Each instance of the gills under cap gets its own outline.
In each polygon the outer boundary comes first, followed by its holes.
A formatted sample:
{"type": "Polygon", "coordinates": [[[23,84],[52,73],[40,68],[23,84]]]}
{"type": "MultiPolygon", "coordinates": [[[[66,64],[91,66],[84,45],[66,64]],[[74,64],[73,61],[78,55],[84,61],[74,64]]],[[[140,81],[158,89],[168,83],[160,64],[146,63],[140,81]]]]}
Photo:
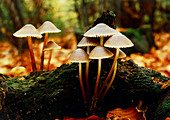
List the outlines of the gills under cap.
{"type": "Polygon", "coordinates": [[[38,29],[38,30],[41,34],[46,33],[57,33],[62,31],[56,27],[52,22],[48,21],[44,22],[38,29]]]}
{"type": "Polygon", "coordinates": [[[89,57],[85,51],[83,49],[79,48],[75,50],[69,57],[68,61],[71,62],[84,63],[89,62],[90,61],[89,57]]]}
{"type": "Polygon", "coordinates": [[[107,49],[102,46],[96,46],[91,52],[89,55],[89,58],[92,59],[101,59],[108,58],[114,55],[113,54],[113,53],[107,49]]]}
{"type": "Polygon", "coordinates": [[[87,31],[84,35],[86,37],[104,37],[111,36],[115,34],[120,33],[114,29],[103,23],[100,23],[98,24],[92,28],[87,31]]]}
{"type": "Polygon", "coordinates": [[[77,46],[79,47],[90,46],[95,46],[99,45],[99,43],[95,38],[83,37],[80,42],[79,42],[77,46]]]}
{"type": "Polygon", "coordinates": [[[53,41],[49,41],[44,49],[44,51],[48,50],[61,49],[61,46],[60,46],[53,41]]]}
{"type": "Polygon", "coordinates": [[[32,24],[27,24],[13,34],[15,37],[28,37],[29,36],[34,37],[41,38],[42,36],[32,24]]]}
{"type": "MultiPolygon", "coordinates": [[[[122,50],[118,48],[119,52],[119,56],[118,57],[119,59],[127,57],[126,56],[126,55],[122,50]]],[[[111,49],[110,51],[115,55],[116,53],[116,49],[111,49]]],[[[111,59],[115,57],[115,56],[112,56],[111,59]]]]}

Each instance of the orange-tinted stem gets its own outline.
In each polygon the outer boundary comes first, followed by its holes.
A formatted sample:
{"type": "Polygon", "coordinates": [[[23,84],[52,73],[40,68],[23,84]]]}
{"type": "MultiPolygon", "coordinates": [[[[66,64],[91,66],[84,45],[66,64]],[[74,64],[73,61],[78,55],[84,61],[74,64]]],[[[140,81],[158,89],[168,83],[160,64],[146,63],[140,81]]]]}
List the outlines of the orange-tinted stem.
{"type": "Polygon", "coordinates": [[[116,53],[112,66],[110,71],[102,86],[102,87],[99,92],[98,97],[99,97],[102,92],[104,88],[111,76],[115,66],[117,59],[119,55],[119,50],[120,49],[116,48],[116,53]],[[116,58],[116,56],[117,56],[117,57],[116,58]]]}
{"type": "Polygon", "coordinates": [[[87,108],[87,102],[84,89],[82,78],[82,67],[80,61],[79,63],[79,75],[80,85],[83,97],[84,103],[86,106],[87,108]]]}
{"type": "Polygon", "coordinates": [[[47,66],[46,71],[49,71],[51,58],[52,58],[52,50],[48,51],[50,52],[49,55],[48,63],[47,66]]]}
{"type": "MultiPolygon", "coordinates": [[[[87,62],[86,65],[86,85],[87,93],[89,101],[90,101],[90,96],[89,83],[89,79],[88,81],[89,77],[88,75],[89,73],[89,62],[87,62]]],[[[88,55],[90,51],[90,47],[88,46],[87,46],[87,53],[88,55]]]]}
{"type": "Polygon", "coordinates": [[[117,61],[114,68],[114,70],[113,75],[111,80],[109,84],[104,92],[102,97],[101,100],[101,102],[108,91],[112,84],[114,80],[116,74],[117,68],[117,61]]]}
{"type": "Polygon", "coordinates": [[[30,36],[28,36],[28,44],[31,58],[32,68],[33,72],[35,72],[37,70],[36,65],[36,64],[33,51],[32,44],[32,40],[30,36]]]}
{"type": "Polygon", "coordinates": [[[94,93],[94,97],[93,95],[94,99],[94,101],[97,94],[97,91],[100,79],[101,69],[101,59],[98,59],[98,71],[96,83],[94,93]]]}
{"type": "Polygon", "coordinates": [[[41,57],[40,70],[42,70],[43,72],[44,60],[44,49],[47,43],[48,33],[45,33],[44,42],[42,50],[41,57]]]}

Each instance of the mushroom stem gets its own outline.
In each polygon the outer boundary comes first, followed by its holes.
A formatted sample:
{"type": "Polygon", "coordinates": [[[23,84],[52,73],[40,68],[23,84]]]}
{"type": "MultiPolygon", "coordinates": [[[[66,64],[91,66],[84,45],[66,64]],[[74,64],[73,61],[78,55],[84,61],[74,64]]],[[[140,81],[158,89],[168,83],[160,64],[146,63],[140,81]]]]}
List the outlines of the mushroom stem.
{"type": "MultiPolygon", "coordinates": [[[[89,84],[89,79],[88,81],[89,77],[88,79],[89,69],[89,62],[87,62],[86,65],[86,85],[87,93],[89,101],[90,101],[90,97],[89,84]]],[[[90,49],[89,45],[88,47],[87,45],[87,53],[89,56],[90,49]]]]}
{"type": "Polygon", "coordinates": [[[96,83],[94,93],[94,97],[93,95],[94,99],[95,99],[97,92],[98,87],[100,79],[101,69],[101,59],[98,59],[98,71],[96,83]]]}
{"type": "Polygon", "coordinates": [[[104,88],[111,76],[115,66],[117,60],[119,55],[119,50],[120,49],[116,48],[116,53],[112,66],[110,71],[102,86],[102,87],[99,92],[98,97],[99,97],[102,92],[104,88]]]}
{"type": "Polygon", "coordinates": [[[43,70],[44,62],[44,49],[46,45],[48,36],[48,33],[45,33],[44,42],[41,55],[41,61],[40,70],[44,71],[43,70]]]}
{"type": "Polygon", "coordinates": [[[87,108],[87,102],[84,89],[82,78],[82,66],[80,61],[79,63],[79,77],[81,89],[83,97],[84,103],[86,106],[87,108]]]}
{"type": "Polygon", "coordinates": [[[36,64],[33,51],[32,44],[32,40],[30,36],[28,36],[28,44],[30,53],[32,66],[33,71],[34,73],[37,69],[36,66],[36,64]]]}
{"type": "Polygon", "coordinates": [[[113,75],[111,80],[109,84],[104,92],[102,97],[101,100],[101,102],[108,91],[112,84],[114,80],[116,74],[117,68],[117,60],[114,68],[114,70],[113,75]]]}
{"type": "Polygon", "coordinates": [[[52,56],[52,50],[50,50],[48,62],[47,66],[46,71],[49,71],[50,63],[52,56]]]}
{"type": "Polygon", "coordinates": [[[102,35],[100,38],[100,45],[103,46],[104,37],[102,35]]]}

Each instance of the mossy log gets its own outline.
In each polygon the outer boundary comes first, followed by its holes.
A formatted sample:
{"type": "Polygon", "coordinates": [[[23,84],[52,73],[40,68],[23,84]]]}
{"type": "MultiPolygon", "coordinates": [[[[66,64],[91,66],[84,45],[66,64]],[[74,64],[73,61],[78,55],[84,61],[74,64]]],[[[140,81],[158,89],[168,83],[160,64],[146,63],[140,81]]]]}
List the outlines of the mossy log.
{"type": "MultiPolygon", "coordinates": [[[[62,118],[66,116],[81,118],[91,115],[89,111],[84,107],[78,75],[78,64],[65,64],[60,67],[50,72],[44,71],[39,71],[31,73],[29,76],[26,76],[14,78],[9,78],[6,76],[2,76],[1,83],[1,105],[2,107],[0,117],[5,120],[12,119],[37,120],[43,119],[44,120],[51,120],[57,118],[62,118]]],[[[115,80],[111,88],[102,102],[98,101],[95,114],[101,117],[105,117],[107,112],[116,108],[125,108],[133,106],[136,106],[139,100],[143,101],[144,105],[148,107],[148,109],[146,112],[146,118],[150,120],[165,120],[165,118],[169,116],[170,107],[169,105],[170,97],[169,95],[170,91],[169,87],[162,89],[162,86],[170,79],[166,77],[161,75],[160,73],[148,68],[139,67],[131,60],[126,61],[119,61],[115,80]]],[[[96,79],[97,67],[97,61],[92,61],[89,66],[91,67],[89,76],[90,80],[91,95],[93,94],[94,84],[96,79]]],[[[100,88],[106,77],[108,72],[111,67],[112,60],[102,60],[102,71],[101,80],[99,88],[100,88]]],[[[83,65],[83,72],[85,69],[85,65],[83,65]]]]}

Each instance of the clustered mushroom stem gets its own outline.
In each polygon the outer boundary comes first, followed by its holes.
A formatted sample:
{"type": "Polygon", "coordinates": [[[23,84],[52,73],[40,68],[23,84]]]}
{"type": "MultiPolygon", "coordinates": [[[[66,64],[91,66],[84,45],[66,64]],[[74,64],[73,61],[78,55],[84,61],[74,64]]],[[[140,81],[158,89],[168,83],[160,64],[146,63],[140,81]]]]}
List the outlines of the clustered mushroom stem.
{"type": "Polygon", "coordinates": [[[47,66],[46,71],[49,71],[51,58],[52,58],[52,51],[54,50],[50,50],[48,63],[47,66]]]}
{"type": "Polygon", "coordinates": [[[120,49],[116,48],[116,53],[112,66],[110,71],[102,86],[102,87],[99,92],[98,97],[99,97],[102,92],[104,88],[111,76],[115,66],[117,60],[119,55],[119,50],[120,49]]]}
{"type": "Polygon", "coordinates": [[[32,40],[30,36],[28,36],[28,44],[30,53],[32,66],[33,71],[34,73],[37,69],[36,66],[36,64],[33,51],[32,44],[32,40]]]}
{"type": "Polygon", "coordinates": [[[94,99],[95,101],[96,96],[99,83],[100,79],[101,69],[101,59],[98,59],[98,71],[96,83],[94,93],[94,97],[93,95],[94,99]]]}
{"type": "Polygon", "coordinates": [[[113,75],[111,80],[109,84],[104,92],[102,97],[101,100],[101,102],[108,91],[112,84],[114,80],[116,74],[117,68],[117,60],[114,68],[114,70],[113,75]]]}
{"type": "Polygon", "coordinates": [[[44,42],[41,55],[41,63],[40,70],[43,70],[44,62],[44,49],[46,45],[48,36],[48,33],[45,33],[44,42]]]}
{"type": "Polygon", "coordinates": [[[84,103],[86,106],[87,108],[87,102],[85,94],[85,92],[82,79],[82,69],[81,62],[79,62],[79,76],[80,84],[82,92],[84,103]]]}
{"type": "MultiPolygon", "coordinates": [[[[87,62],[86,65],[86,85],[87,93],[89,101],[90,101],[90,95],[89,84],[89,80],[87,79],[89,79],[88,75],[89,71],[89,62],[87,62]]],[[[90,48],[91,47],[87,46],[87,53],[89,56],[90,49],[90,48]]]]}
{"type": "Polygon", "coordinates": [[[104,37],[102,35],[100,38],[100,45],[103,46],[104,37]]]}

